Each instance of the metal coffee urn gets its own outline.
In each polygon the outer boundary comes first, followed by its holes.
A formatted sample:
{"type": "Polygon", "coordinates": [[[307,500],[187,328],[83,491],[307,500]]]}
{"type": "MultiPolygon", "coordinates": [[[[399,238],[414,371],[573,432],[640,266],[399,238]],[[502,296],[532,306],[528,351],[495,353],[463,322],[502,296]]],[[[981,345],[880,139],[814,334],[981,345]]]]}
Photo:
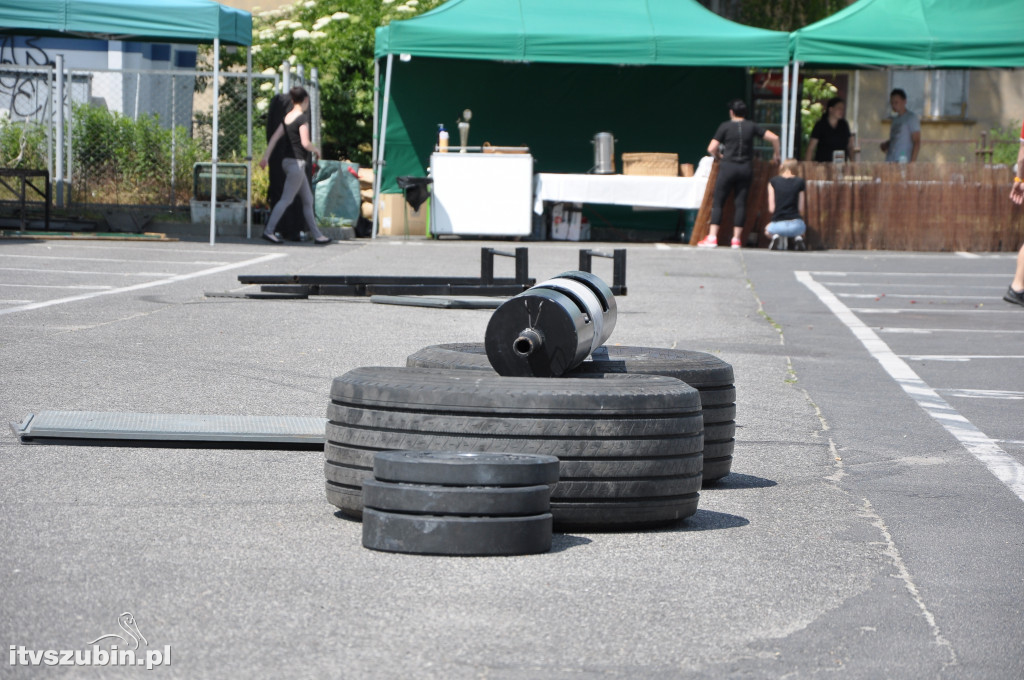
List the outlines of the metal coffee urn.
{"type": "Polygon", "coordinates": [[[592,143],[594,146],[594,167],[592,171],[593,174],[615,174],[614,157],[614,137],[612,133],[608,132],[598,132],[593,138],[592,143]]]}

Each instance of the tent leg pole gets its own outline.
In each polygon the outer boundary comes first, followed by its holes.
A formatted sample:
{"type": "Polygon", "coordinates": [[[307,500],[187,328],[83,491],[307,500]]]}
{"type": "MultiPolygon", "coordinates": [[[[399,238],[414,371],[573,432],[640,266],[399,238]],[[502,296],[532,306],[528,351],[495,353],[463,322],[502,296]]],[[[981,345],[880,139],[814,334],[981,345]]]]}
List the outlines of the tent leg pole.
{"type": "Polygon", "coordinates": [[[380,198],[380,191],[382,179],[382,173],[384,166],[384,157],[386,137],[386,132],[390,95],[390,89],[393,66],[393,54],[388,54],[385,75],[385,84],[381,119],[380,138],[378,149],[378,156],[374,163],[374,197],[372,223],[372,238],[376,238],[378,230],[378,221],[380,198]]]}
{"type": "Polygon", "coordinates": [[[246,239],[252,239],[252,177],[253,165],[252,161],[253,151],[252,129],[253,119],[252,109],[253,95],[252,68],[252,57],[251,46],[246,46],[246,55],[247,98],[246,103],[247,127],[247,166],[246,209],[246,239]]]}
{"type": "Polygon", "coordinates": [[[209,242],[211,246],[215,244],[217,185],[219,120],[219,61],[220,39],[215,37],[213,45],[214,59],[212,127],[211,192],[211,205],[209,242]]]}
{"type": "Polygon", "coordinates": [[[55,166],[56,171],[54,181],[56,192],[56,205],[59,209],[64,207],[64,114],[64,54],[56,54],[55,61],[56,90],[54,110],[56,114],[55,126],[56,130],[56,136],[55,149],[56,153],[55,166]]]}
{"type": "Polygon", "coordinates": [[[781,154],[783,161],[791,156],[787,152],[789,147],[788,143],[789,137],[789,97],[791,96],[789,84],[789,63],[784,66],[783,73],[781,115],[781,154]]]}
{"type": "Polygon", "coordinates": [[[795,146],[795,139],[798,133],[796,126],[796,104],[802,95],[800,90],[799,71],[799,62],[794,60],[793,65],[792,95],[790,102],[790,130],[788,156],[793,158],[795,146]]]}

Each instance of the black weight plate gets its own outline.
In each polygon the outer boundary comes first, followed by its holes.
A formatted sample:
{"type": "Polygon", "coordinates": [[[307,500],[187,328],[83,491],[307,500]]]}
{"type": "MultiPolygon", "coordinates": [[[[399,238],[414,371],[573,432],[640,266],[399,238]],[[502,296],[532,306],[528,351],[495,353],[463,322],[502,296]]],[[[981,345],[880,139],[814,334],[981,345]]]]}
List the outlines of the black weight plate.
{"type": "Polygon", "coordinates": [[[467,517],[411,515],[392,513],[366,508],[363,513],[363,547],[382,551],[415,554],[465,556],[483,556],[536,554],[548,552],[551,546],[553,519],[549,513],[523,517],[467,517]]]}
{"type": "Polygon", "coordinates": [[[384,451],[375,456],[373,470],[374,477],[378,480],[401,483],[428,484],[451,486],[525,486],[555,484],[559,478],[559,460],[556,456],[517,454],[501,452],[459,451],[384,451]]]}
{"type": "Polygon", "coordinates": [[[592,501],[552,501],[551,506],[555,521],[555,527],[562,531],[577,529],[593,531],[649,528],[675,522],[693,515],[697,510],[699,494],[693,493],[678,498],[648,499],[628,499],[592,501]]]}
{"type": "Polygon", "coordinates": [[[630,417],[602,417],[600,411],[596,411],[588,417],[559,415],[519,417],[482,415],[463,413],[454,414],[426,413],[407,410],[383,410],[330,403],[326,414],[329,422],[366,429],[444,433],[471,431],[482,435],[548,438],[590,438],[625,437],[638,438],[668,435],[695,434],[701,432],[704,421],[700,409],[688,414],[649,418],[640,412],[630,417]]]}
{"type": "Polygon", "coordinates": [[[558,377],[587,357],[593,345],[595,328],[583,303],[567,292],[535,287],[506,301],[491,314],[485,333],[486,354],[493,369],[502,376],[558,377]],[[525,340],[527,328],[532,336],[532,341],[525,340]]]}
{"type": "Polygon", "coordinates": [[[473,516],[525,516],[549,513],[551,488],[548,484],[531,486],[511,487],[496,487],[484,486],[461,487],[383,482],[375,479],[368,479],[363,484],[363,506],[383,511],[410,514],[473,516]]]}
{"type": "Polygon", "coordinates": [[[588,375],[558,380],[488,375],[479,372],[435,369],[380,367],[366,367],[355,369],[333,380],[330,400],[341,405],[390,409],[403,409],[421,412],[454,412],[492,415],[591,415],[598,410],[605,416],[631,415],[642,411],[646,417],[690,413],[700,410],[699,393],[684,383],[668,377],[649,375],[588,375]]]}

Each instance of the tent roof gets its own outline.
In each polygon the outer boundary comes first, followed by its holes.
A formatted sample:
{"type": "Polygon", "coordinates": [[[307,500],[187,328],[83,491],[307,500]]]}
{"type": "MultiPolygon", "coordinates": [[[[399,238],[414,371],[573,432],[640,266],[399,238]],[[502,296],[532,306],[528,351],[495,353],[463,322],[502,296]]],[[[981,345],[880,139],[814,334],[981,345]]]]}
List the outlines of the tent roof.
{"type": "Polygon", "coordinates": [[[715,66],[782,66],[788,62],[788,34],[740,25],[716,15],[693,0],[450,0],[437,8],[413,19],[393,22],[376,30],[375,56],[404,53],[423,57],[598,64],[629,64],[715,66]]]}
{"type": "Polygon", "coordinates": [[[794,60],[820,64],[862,64],[923,66],[937,68],[987,68],[1024,66],[1024,0],[861,0],[825,19],[795,31],[790,37],[794,60]]]}
{"type": "Polygon", "coordinates": [[[211,0],[152,0],[146,3],[134,0],[0,0],[0,33],[20,35],[56,35],[161,42],[210,43],[216,38],[227,44],[250,45],[252,38],[252,20],[251,13],[225,6],[211,0]]]}

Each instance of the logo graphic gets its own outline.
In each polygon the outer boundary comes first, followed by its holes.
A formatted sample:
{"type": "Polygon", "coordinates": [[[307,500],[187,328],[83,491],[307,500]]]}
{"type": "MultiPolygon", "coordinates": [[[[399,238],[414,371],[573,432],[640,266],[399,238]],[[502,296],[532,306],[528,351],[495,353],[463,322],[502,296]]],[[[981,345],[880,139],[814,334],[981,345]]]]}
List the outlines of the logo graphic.
{"type": "Polygon", "coordinates": [[[162,649],[148,649],[149,643],[140,630],[134,616],[129,612],[123,612],[117,619],[118,626],[123,633],[110,633],[99,637],[88,643],[87,649],[71,650],[40,650],[28,649],[24,646],[9,645],[9,662],[11,666],[23,665],[28,666],[145,666],[148,671],[157,666],[171,665],[171,652],[170,645],[164,645],[162,649]],[[102,640],[109,640],[113,642],[106,649],[97,644],[102,640]],[[140,643],[148,648],[141,651],[140,643]]]}
{"type": "MultiPolygon", "coordinates": [[[[139,630],[138,626],[133,615],[129,612],[123,612],[118,618],[118,625],[133,641],[132,650],[138,650],[140,640],[148,646],[148,642],[139,630]]],[[[92,645],[101,640],[109,638],[115,638],[123,642],[126,646],[131,645],[126,638],[120,635],[112,633],[99,637],[87,644],[92,645]]]]}

